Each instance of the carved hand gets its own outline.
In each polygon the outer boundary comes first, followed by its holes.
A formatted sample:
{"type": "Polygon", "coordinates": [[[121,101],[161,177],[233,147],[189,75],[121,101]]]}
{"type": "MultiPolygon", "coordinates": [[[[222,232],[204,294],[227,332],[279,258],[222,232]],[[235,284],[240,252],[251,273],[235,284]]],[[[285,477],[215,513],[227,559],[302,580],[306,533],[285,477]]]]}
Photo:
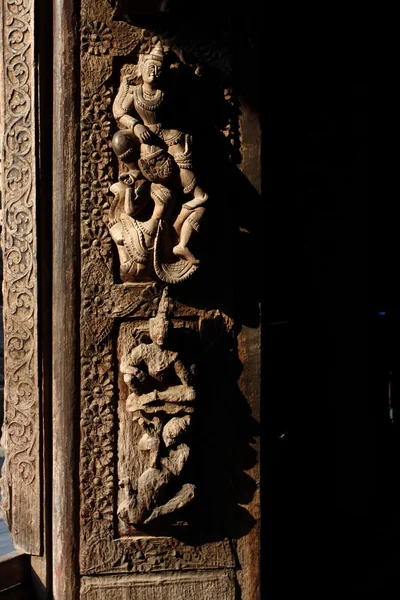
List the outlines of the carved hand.
{"type": "Polygon", "coordinates": [[[139,138],[141,142],[145,143],[149,143],[151,140],[152,134],[150,130],[145,126],[141,124],[136,124],[133,129],[135,135],[139,138]]]}

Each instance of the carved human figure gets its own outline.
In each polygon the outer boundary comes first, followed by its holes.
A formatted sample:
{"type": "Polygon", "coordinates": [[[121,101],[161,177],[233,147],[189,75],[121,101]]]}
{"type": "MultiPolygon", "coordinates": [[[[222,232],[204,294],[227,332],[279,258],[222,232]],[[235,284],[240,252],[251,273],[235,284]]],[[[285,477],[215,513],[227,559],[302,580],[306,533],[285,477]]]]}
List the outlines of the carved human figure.
{"type": "Polygon", "coordinates": [[[195,485],[186,482],[171,498],[168,494],[168,485],[179,477],[189,457],[190,447],[184,440],[190,426],[196,395],[193,383],[193,370],[187,368],[180,358],[178,352],[168,347],[168,336],[171,324],[167,317],[168,299],[164,289],[157,316],[149,320],[149,334],[152,341],[148,344],[142,343],[132,349],[122,357],[120,369],[131,392],[127,399],[126,406],[142,429],[143,434],[138,445],[139,450],[148,454],[148,466],[138,479],[136,489],[132,482],[122,482],[126,492],[125,499],[119,507],[120,519],[138,526],[147,524],[163,515],[169,514],[190,503],[194,499],[195,485]]]}
{"type": "MultiPolygon", "coordinates": [[[[188,246],[193,230],[198,232],[208,196],[198,184],[193,167],[191,144],[191,137],[184,132],[174,128],[174,112],[173,91],[163,77],[164,62],[165,56],[159,40],[148,53],[139,54],[138,71],[140,83],[133,83],[129,76],[122,76],[121,84],[113,105],[113,113],[120,130],[113,137],[112,146],[119,159],[126,164],[128,171],[120,175],[120,182],[110,189],[115,193],[124,193],[127,187],[132,188],[139,187],[148,182],[142,189],[142,200],[152,198],[154,205],[151,214],[142,227],[146,236],[145,243],[151,249],[161,220],[173,219],[173,227],[175,238],[172,243],[172,254],[193,266],[199,262],[188,246]],[[177,211],[174,205],[180,189],[188,199],[177,211]]],[[[140,210],[141,202],[135,204],[136,215],[140,210]]]]}

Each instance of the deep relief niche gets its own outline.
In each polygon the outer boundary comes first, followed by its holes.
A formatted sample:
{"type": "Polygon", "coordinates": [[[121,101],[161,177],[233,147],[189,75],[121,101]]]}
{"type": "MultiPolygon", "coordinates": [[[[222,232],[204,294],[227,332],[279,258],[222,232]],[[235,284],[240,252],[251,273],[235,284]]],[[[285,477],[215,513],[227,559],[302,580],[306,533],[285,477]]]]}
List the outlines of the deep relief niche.
{"type": "Polygon", "coordinates": [[[115,197],[110,209],[108,223],[111,235],[118,249],[120,276],[123,282],[147,281],[156,278],[167,283],[179,283],[189,278],[197,269],[200,261],[194,253],[193,238],[199,233],[209,197],[198,180],[193,152],[193,136],[183,128],[179,118],[182,90],[176,87],[174,72],[178,67],[177,59],[155,36],[146,42],[142,43],[136,64],[123,64],[119,88],[113,103],[113,116],[119,129],[112,138],[112,148],[119,161],[119,179],[109,188],[115,197]]]}

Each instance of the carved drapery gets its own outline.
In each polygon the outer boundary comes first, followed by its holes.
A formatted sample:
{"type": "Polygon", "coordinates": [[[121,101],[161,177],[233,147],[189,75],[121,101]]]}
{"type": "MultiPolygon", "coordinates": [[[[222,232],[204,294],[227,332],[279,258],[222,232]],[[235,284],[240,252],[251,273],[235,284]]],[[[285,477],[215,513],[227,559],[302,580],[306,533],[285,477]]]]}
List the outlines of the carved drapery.
{"type": "Polygon", "coordinates": [[[41,552],[41,488],[39,443],[40,421],[40,403],[38,373],[38,309],[36,208],[35,104],[34,5],[30,0],[4,0],[2,4],[1,43],[2,83],[1,114],[2,184],[1,189],[3,220],[2,236],[5,369],[5,416],[2,439],[6,452],[6,458],[1,484],[3,498],[2,507],[16,546],[34,555],[41,552]]]}

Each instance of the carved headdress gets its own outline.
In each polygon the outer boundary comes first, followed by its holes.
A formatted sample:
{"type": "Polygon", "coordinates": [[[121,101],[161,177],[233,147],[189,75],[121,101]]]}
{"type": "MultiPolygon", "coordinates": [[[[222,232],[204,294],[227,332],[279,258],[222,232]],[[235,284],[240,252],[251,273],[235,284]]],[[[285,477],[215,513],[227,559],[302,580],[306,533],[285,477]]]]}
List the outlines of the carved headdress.
{"type": "Polygon", "coordinates": [[[139,64],[140,66],[148,60],[152,60],[158,62],[161,66],[164,61],[164,54],[163,47],[160,40],[153,46],[152,46],[151,50],[146,52],[146,51],[141,52],[139,56],[139,64]]]}
{"type": "Polygon", "coordinates": [[[149,320],[150,335],[153,337],[152,332],[155,334],[161,334],[165,338],[167,337],[172,325],[171,321],[169,319],[169,301],[168,290],[166,286],[162,293],[158,308],[157,315],[149,320]]]}

